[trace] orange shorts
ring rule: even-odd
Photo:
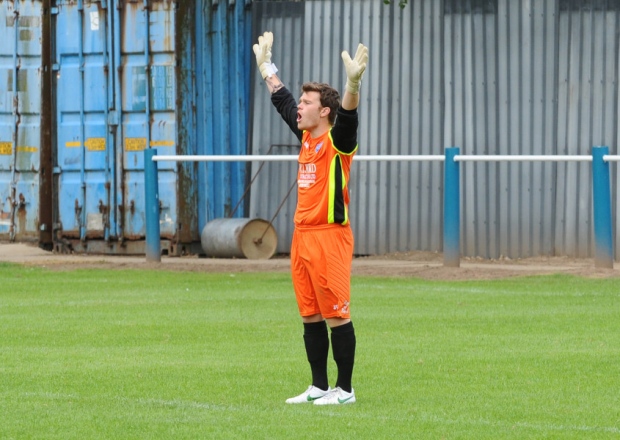
[[[350,318],[349,304],[350,300],[350,277],[353,254],[354,240],[350,226],[332,225],[325,226],[301,227],[296,226],[293,235],[291,251],[291,258],[292,280],[301,317],[320,314],[325,318]]]

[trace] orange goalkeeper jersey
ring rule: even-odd
[[[297,226],[317,226],[333,224],[349,225],[348,207],[349,201],[348,183],[351,163],[357,148],[357,139],[358,117],[357,110],[347,110],[339,108],[334,126],[326,133],[313,140],[308,132],[303,132],[297,128],[297,103],[288,89],[282,88],[272,94],[272,102],[288,126],[301,142],[301,148],[298,161],[298,200],[294,221]]]
[[[298,200],[294,221],[296,225],[305,226],[311,226],[331,224],[347,225],[349,221],[348,214],[348,206],[349,202],[348,185],[351,162],[356,150],[350,153],[345,153],[338,150],[334,144],[330,130],[317,138],[312,138],[308,132],[303,133],[298,162]]]

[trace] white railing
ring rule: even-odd
[[[594,231],[596,248],[595,263],[597,267],[613,267],[612,230],[610,180],[608,162],[620,162],[620,155],[608,155],[609,147],[593,147],[591,155],[460,155],[458,147],[445,148],[445,155],[354,155],[354,162],[367,161],[395,161],[399,162],[412,161],[444,161],[444,233],[443,237],[444,265],[458,267],[460,263],[460,180],[459,162],[592,162],[594,221]],[[145,152],[145,167],[147,220],[152,216],[151,223],[147,222],[147,260],[159,261],[158,247],[159,243],[159,228],[155,221],[158,217],[157,162],[173,161],[180,162],[294,162],[298,160],[298,155],[157,155],[154,150],[148,148]]]

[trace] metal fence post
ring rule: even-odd
[[[602,158],[610,153],[608,146],[594,146],[592,150],[593,207],[594,221],[595,255],[595,267],[600,268],[613,268],[614,255],[613,254],[613,244],[612,225],[611,202],[610,179],[609,163]]]
[[[156,149],[146,148],[144,152],[145,197],[146,249],[146,260],[153,262],[161,262],[160,228],[160,214],[158,184],[157,167],[157,162],[152,159],[156,154]]]
[[[451,267],[460,267],[460,179],[459,164],[454,159],[459,153],[459,147],[450,147],[445,149],[444,174],[444,237],[443,244],[444,266]]]

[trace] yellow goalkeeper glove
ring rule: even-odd
[[[273,42],[273,32],[264,32],[263,36],[259,36],[258,43],[253,45],[253,49],[258,67],[263,79],[271,76],[279,71],[271,61],[272,54],[271,49]]]
[[[368,59],[368,48],[360,43],[358,46],[354,59],[353,60],[347,51],[343,51],[341,55],[344,63],[347,77],[346,90],[353,95],[358,93],[362,77],[367,65]]]

